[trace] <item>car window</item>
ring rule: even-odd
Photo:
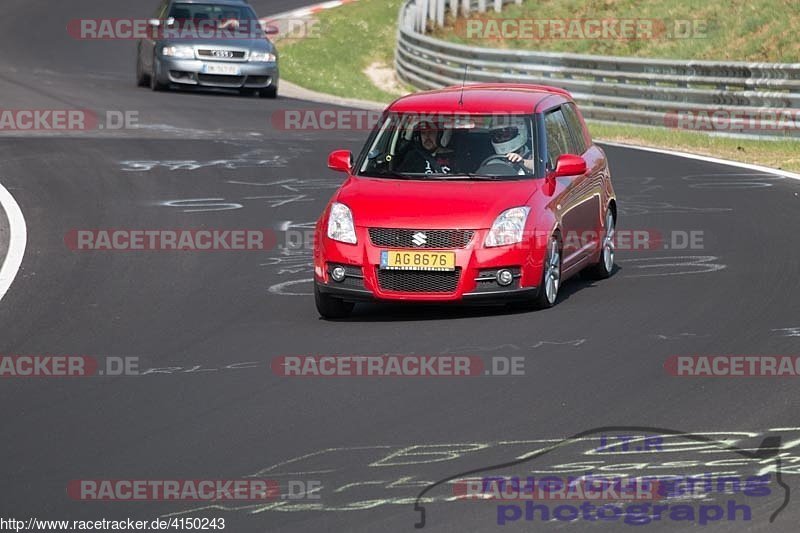
[[[530,115],[516,114],[471,115],[392,113],[376,129],[374,135],[358,160],[358,174],[377,177],[407,177],[420,176],[475,175],[494,177],[530,177],[534,175],[535,152],[532,131],[532,120]],[[514,154],[510,161],[509,154]]]
[[[375,137],[369,149],[367,159],[365,160],[361,170],[365,171],[368,164],[380,154],[384,154],[384,160],[388,155],[390,163],[397,150],[399,128],[392,128],[393,122],[388,116],[379,127],[379,132]]]
[[[545,115],[545,127],[547,140],[548,160],[549,168],[554,170],[557,159],[561,155],[570,153],[572,146],[572,140],[565,120],[562,112],[559,108],[550,112]]]
[[[587,150],[586,141],[583,129],[582,123],[579,118],[576,110],[574,104],[566,104],[561,107],[568,126],[572,134],[573,148],[573,154],[581,155]]]
[[[237,20],[241,21],[256,20],[256,16],[249,6],[224,5],[212,4],[190,3],[174,3],[168,15],[177,20],[189,20],[198,21],[209,20],[214,21]]]

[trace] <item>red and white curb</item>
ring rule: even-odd
[[[358,1],[359,0],[334,0],[295,10],[274,15],[260,19],[260,23],[264,24],[283,19],[300,19],[309,17],[323,11]]]

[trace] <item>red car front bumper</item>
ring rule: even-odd
[[[393,247],[377,246],[372,242],[367,228],[356,227],[357,244],[348,244],[334,241],[318,231],[314,255],[315,281],[319,291],[349,301],[379,300],[390,301],[447,302],[472,301],[509,301],[532,298],[537,294],[542,277],[542,267],[545,250],[536,248],[532,243],[488,248],[482,246],[488,230],[476,230],[468,245],[462,248],[425,249],[401,248],[410,252],[429,251],[451,251],[455,253],[456,271],[385,270],[380,268],[381,252]],[[509,286],[501,286],[496,280],[496,272],[501,269],[512,270],[514,281]],[[345,279],[337,282],[330,275],[335,266],[344,266],[346,274]]]

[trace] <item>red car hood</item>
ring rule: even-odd
[[[362,227],[376,227],[434,229],[458,228],[471,229],[489,228],[500,213],[506,209],[526,205],[528,200],[536,190],[538,181],[530,179],[507,181],[433,180],[412,180],[350,177],[339,191],[336,200],[348,206],[352,211],[355,225]]]

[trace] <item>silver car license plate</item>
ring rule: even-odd
[[[237,65],[219,64],[204,64],[203,68],[203,72],[207,74],[211,74],[230,75],[236,76],[240,75],[240,69]]]

